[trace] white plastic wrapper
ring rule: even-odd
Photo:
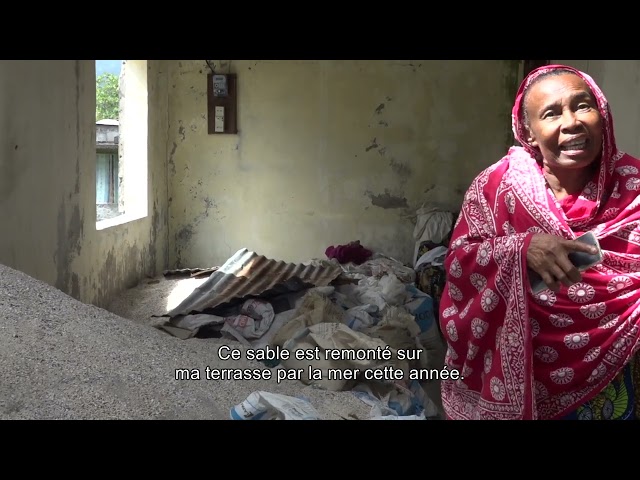
[[[230,411],[230,418],[233,420],[321,420],[320,416],[313,406],[308,402],[302,399],[294,397],[262,391],[256,391],[251,394],[241,403],[233,407]]]
[[[271,304],[263,300],[257,299],[252,299],[245,302],[242,307],[239,315],[232,316],[225,319],[227,325],[231,327],[245,339],[250,340],[262,337],[269,329],[273,321],[275,316],[273,308]]]

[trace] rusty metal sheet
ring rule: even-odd
[[[165,270],[162,274],[166,277],[188,276],[191,277],[202,277],[207,276],[215,271],[220,267],[216,267],[206,268],[187,268],[181,269]]]
[[[343,272],[339,264],[325,260],[318,260],[305,264],[296,264],[270,259],[244,248],[239,250],[177,306],[164,316],[173,317],[235,304],[250,298],[275,296],[290,292],[295,292],[315,286],[327,286]]]

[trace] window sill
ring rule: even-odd
[[[148,217],[146,214],[125,214],[112,218],[103,220],[96,222],[96,230],[103,230],[128,223]]]

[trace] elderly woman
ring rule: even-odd
[[[452,236],[446,263],[447,281],[440,305],[440,323],[449,347],[445,362],[449,371],[458,370],[462,378],[442,381],[443,403],[448,419],[635,419],[635,389],[637,373],[632,360],[640,345],[640,161],[617,149],[610,109],[604,94],[588,75],[567,66],[551,65],[532,71],[519,88],[512,116],[514,133],[521,146],[510,148],[506,156],[480,173],[467,191]],[[591,247],[575,239],[587,231],[596,234],[605,258],[598,264],[580,273],[568,258],[571,252],[593,253]],[[547,287],[535,294],[529,281],[537,273]]]

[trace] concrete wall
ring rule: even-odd
[[[137,221],[103,230],[96,231],[95,152],[95,65],[93,61],[0,61],[0,144],[3,150],[0,156],[0,218],[4,219],[0,240],[0,262],[47,282],[83,301],[104,307],[111,296],[125,287],[133,285],[146,274],[152,274],[165,267],[167,259],[167,174],[166,170],[167,98],[167,69],[163,61],[149,61],[149,216]]]
[[[640,157],[640,60],[551,60],[552,63],[566,64],[582,70],[590,75],[598,84],[605,94],[611,106],[617,143],[619,148],[634,156]]]
[[[237,61],[213,61],[222,71],[238,73],[239,135],[207,135],[206,61],[176,61],[171,64],[169,86],[169,253],[170,265],[178,267],[202,267],[220,264],[242,246],[267,256],[288,261],[303,261],[313,257],[323,257],[327,246],[356,240],[408,263],[414,249],[412,215],[425,202],[434,202],[457,210],[465,189],[479,170],[499,159],[512,142],[510,113],[519,78],[519,61]]]

